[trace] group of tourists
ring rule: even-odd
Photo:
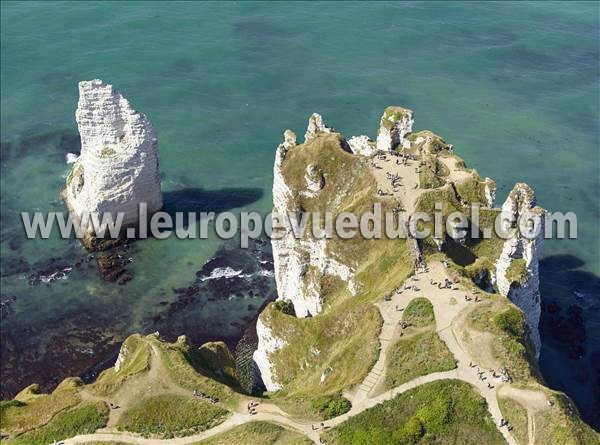
[[[247,410],[249,415],[256,415],[257,413],[256,407],[260,404],[259,403],[254,401],[250,400],[247,405]]]
[[[450,279],[446,278],[444,278],[444,280],[443,285],[441,282],[437,282],[432,280],[430,280],[430,284],[433,285],[437,285],[438,289],[451,289],[454,283]]]
[[[392,189],[396,192],[398,187],[401,185],[400,182],[401,177],[397,174],[393,174],[389,172],[386,172],[387,179],[390,181]]]
[[[403,320],[400,320],[398,324],[403,330],[409,327],[410,325],[409,323]]]
[[[505,383],[512,383],[512,379],[509,374],[507,369],[504,367],[500,367],[497,373],[495,369],[490,369],[489,372],[493,378],[497,380],[499,379]],[[479,366],[470,362],[469,367],[473,368],[477,368],[478,377],[480,381],[484,381],[488,378],[485,375],[486,370],[481,370]],[[489,382],[487,382],[488,389],[492,389],[495,387]]]
[[[466,294],[464,296],[464,300],[468,302],[472,301],[473,299],[473,298]],[[474,299],[475,302],[479,302],[480,301],[479,296],[476,295]]]

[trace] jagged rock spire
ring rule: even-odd
[[[159,153],[155,130],[146,116],[134,110],[129,103],[113,86],[98,79],[79,82],[79,100],[76,112],[76,119],[81,139],[81,153],[68,177],[63,196],[70,211],[78,215],[88,212],[108,213],[124,212],[124,225],[137,223],[139,216],[138,206],[142,202],[147,203],[148,213],[153,213],[161,209],[163,204],[160,188]]]
[[[404,146],[405,142],[405,136],[411,132],[414,120],[413,115],[413,111],[405,108],[394,106],[390,106],[385,109],[380,121],[380,128],[379,128],[376,142],[378,150],[389,151],[399,145]]]
[[[503,230],[516,229],[513,235],[506,239],[496,265],[496,278],[498,290],[524,311],[529,332],[529,336],[534,346],[536,358],[539,356],[541,344],[540,336],[538,327],[541,311],[539,284],[539,258],[543,244],[544,222],[545,212],[536,205],[535,192],[525,183],[517,183],[509,194],[502,207],[504,219]],[[518,230],[519,218],[528,212],[536,213],[540,218],[540,230],[536,237],[526,237]]]
[[[317,113],[313,113],[309,118],[308,126],[304,138],[305,142],[315,138],[319,133],[332,133],[336,131],[332,128],[328,127],[323,121],[323,119],[321,115]]]

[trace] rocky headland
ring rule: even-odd
[[[209,342],[197,348],[185,335],[170,343],[158,333],[130,336],[122,345],[116,363],[87,385],[75,377],[65,380],[50,394],[41,394],[36,384],[24,389],[12,400],[2,402],[2,436],[10,443],[47,443],[60,437],[67,444],[106,441],[129,443],[250,443],[278,443],[272,434],[294,435],[295,443],[428,443],[432,440],[465,444],[600,443],[599,435],[581,421],[574,405],[563,393],[547,388],[538,372],[540,300],[538,264],[542,245],[542,237],[474,237],[470,233],[493,229],[496,217],[504,211],[506,228],[513,228],[522,213],[533,212],[543,220],[546,211],[537,206],[533,190],[524,183],[517,183],[501,207],[495,207],[496,183],[468,168],[452,146],[430,130],[413,131],[414,112],[400,107],[389,107],[383,112],[375,141],[364,134],[347,139],[315,113],[310,116],[303,143],[288,129],[274,155],[273,205],[276,212],[302,214],[320,212],[364,214],[377,205],[408,223],[415,212],[433,213],[438,203],[444,218],[459,210],[467,216],[469,229],[465,236],[453,225],[448,236],[409,237],[297,238],[287,230],[271,240],[278,299],[265,307],[256,321],[256,335],[250,331],[233,355],[224,342]],[[152,211],[161,207],[156,136],[146,118],[132,111],[126,101],[109,86],[96,81],[82,83],[78,115],[83,151],[68,182],[65,199],[73,213],[92,210],[133,212],[146,199]],[[226,263],[207,264],[194,283],[177,291],[180,297],[169,309],[193,304],[202,284],[229,271]],[[242,374],[251,368],[250,348],[256,341],[254,379]],[[479,223],[475,227],[472,203],[479,203]]]

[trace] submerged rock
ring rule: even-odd
[[[113,86],[97,80],[79,82],[79,99],[76,118],[81,139],[81,152],[68,177],[62,195],[71,214],[80,218],[86,213],[97,212],[101,218],[103,214],[109,213],[116,217],[117,212],[123,212],[123,226],[138,224],[139,220],[139,204],[145,202],[149,215],[161,209],[163,204],[160,182],[158,142],[155,131],[147,117],[133,109],[128,102]],[[83,243],[89,248],[98,248],[94,241],[95,235],[92,224],[83,224],[84,234]]]

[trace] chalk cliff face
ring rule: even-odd
[[[309,118],[308,126],[304,138],[305,142],[315,138],[319,133],[331,133],[335,132],[335,130],[325,125],[325,124],[321,115],[317,113],[313,113]]]
[[[536,357],[539,357],[541,343],[538,327],[541,313],[539,283],[539,259],[543,242],[543,233],[544,211],[536,205],[535,195],[533,191],[527,184],[517,183],[502,206],[502,212],[506,214],[508,219],[504,224],[504,228],[516,227],[520,216],[529,212],[540,216],[541,225],[539,233],[530,239],[524,236],[517,229],[514,235],[505,240],[500,256],[496,264],[496,278],[498,290],[524,311],[531,341],[534,345]]]
[[[310,117],[304,144],[298,144],[294,133],[286,129],[283,142],[278,147],[275,154],[273,193],[275,215],[295,215],[298,226],[303,215],[313,211],[328,211],[333,215],[363,205],[366,209],[376,201],[378,184],[368,157],[373,156],[377,150],[393,150],[400,146],[418,153],[425,158],[443,154],[449,165],[455,164],[456,182],[452,188],[441,184],[436,190],[453,190],[449,194],[439,193],[440,198],[457,209],[472,202],[482,203],[488,212],[495,213],[496,184],[489,178],[482,179],[474,170],[467,169],[462,160],[454,154],[452,146],[430,131],[412,132],[413,112],[399,107],[388,107],[383,114],[376,143],[364,135],[347,140],[326,125],[320,115],[314,114]],[[327,239],[297,236],[289,225],[272,238],[275,275],[279,300],[292,302],[297,317],[317,316],[324,311],[336,310],[327,299],[327,283],[333,276],[353,297],[369,290],[358,270],[365,270],[362,260],[369,257],[368,248],[378,253],[380,244],[365,244],[355,250],[345,251],[342,243]],[[544,231],[531,240],[517,232],[503,243],[501,253],[494,244],[494,259],[485,255],[477,259],[488,260],[490,282],[497,284],[499,291],[524,311],[530,338],[538,356],[540,345],[539,330],[540,302],[538,263]],[[277,377],[279,362],[273,354],[281,350],[277,357],[284,357],[288,347],[293,348],[293,324],[280,325],[264,311],[257,323],[258,347],[253,356],[267,389],[271,391],[281,389],[286,376]],[[517,184],[501,208],[508,215],[508,226],[515,224],[521,215],[530,211],[543,217],[544,211],[536,205],[533,191],[525,184]],[[458,237],[458,227],[451,227],[450,233],[464,249],[472,249],[465,237]],[[411,261],[422,253],[414,238],[416,247],[402,261]],[[443,239],[434,239],[434,246],[444,252]],[[274,227],[281,226],[280,221],[274,222]]]
[[[272,238],[275,273],[279,299],[292,301],[297,317],[304,317],[318,314],[322,309],[322,299],[320,289],[313,274],[339,276],[343,281],[348,281],[351,292],[353,291],[353,272],[351,268],[339,262],[329,254],[327,249],[328,239],[297,239],[289,226],[279,239]],[[309,164],[305,170],[303,185],[300,189],[291,189],[286,182],[282,169],[286,154],[289,149],[303,150],[303,146],[297,146],[295,135],[289,130],[285,130],[283,143],[277,148],[274,169],[274,182],[273,186],[274,214],[286,215],[290,212],[294,213],[300,222],[300,211],[294,202],[294,194],[301,194],[308,197],[316,197],[325,185],[324,175],[315,164]],[[310,118],[304,142],[313,140],[318,134],[333,133],[333,130],[325,125],[321,116],[315,113]]]
[[[161,209],[163,204],[160,188],[160,180],[158,142],[155,131],[146,116],[134,110],[129,103],[113,86],[97,80],[79,82],[79,99],[76,115],[76,119],[81,139],[81,153],[68,177],[63,196],[70,212],[80,217],[85,212],[111,213],[115,218],[117,212],[124,212],[123,225],[136,224],[139,216],[138,205],[146,202],[149,215]],[[92,228],[86,227],[86,237],[93,237]]]
[[[495,206],[496,194],[496,185],[494,181],[490,178],[486,176],[485,181],[484,192],[486,200],[487,207],[492,208]]]
[[[390,151],[399,145],[408,147],[409,143],[405,138],[406,135],[412,132],[412,126],[414,121],[412,110],[394,106],[391,106],[386,108],[380,120],[380,127],[378,131],[376,144],[377,150]]]
[[[281,389],[282,385],[276,382],[275,377],[273,374],[273,366],[269,356],[287,344],[283,340],[274,336],[270,328],[264,324],[260,317],[257,320],[256,328],[258,340],[258,348],[253,354],[253,359],[260,372],[263,383],[268,391],[275,391]]]
[[[369,137],[365,135],[355,136],[349,139],[348,143],[353,153],[356,154],[369,157],[373,156],[377,151],[376,142],[371,141]]]
[[[280,229],[279,236],[271,239],[273,251],[275,275],[279,300],[286,300],[292,303],[297,317],[315,316],[323,310],[324,298],[320,280],[325,277],[335,277],[343,281],[352,295],[356,292],[354,281],[354,271],[351,266],[344,264],[332,255],[329,248],[332,240],[315,238],[310,235],[297,239],[291,226],[286,223],[284,229]],[[295,135],[290,129],[284,132],[284,141],[278,147],[275,154],[273,193],[274,206],[273,212],[286,218],[288,214],[295,215],[299,226],[303,210],[297,198],[318,201],[328,184],[325,174],[317,163],[311,161],[301,168],[295,181],[284,172],[291,151],[309,150],[308,146],[316,139],[331,138],[337,140],[337,150],[345,153],[349,151],[345,140],[324,124],[322,117],[316,113],[310,116],[305,138],[305,143],[301,145],[297,144]],[[274,334],[267,320],[261,315],[257,322],[258,347],[253,356],[267,390],[274,391],[281,388],[274,371],[271,355],[287,344]],[[274,227],[282,225],[274,222]],[[306,233],[312,233],[309,228]]]

